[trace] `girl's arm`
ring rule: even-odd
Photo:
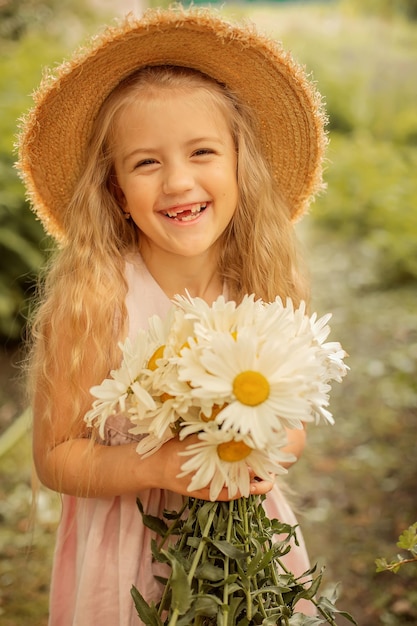
[[[298,460],[302,454],[305,447],[306,441],[306,432],[305,428],[299,429],[286,429],[288,441],[287,445],[282,450],[286,452],[292,454],[296,457],[296,460]],[[295,461],[291,463],[283,463],[283,466],[289,468]]]
[[[48,449],[36,442],[35,437],[34,450],[35,464],[39,478],[49,488],[59,492],[82,497],[112,497],[125,494],[137,495],[141,490],[152,488],[164,488],[188,496],[209,500],[209,488],[191,492],[187,490],[190,477],[176,478],[185,459],[178,454],[189,442],[181,442],[176,438],[168,442],[148,458],[143,459],[136,453],[136,443],[113,446],[108,446],[95,443],[88,439],[82,438],[67,440]],[[251,481],[251,494],[266,494],[273,486],[273,478],[269,481],[257,481],[254,476]],[[217,500],[229,500],[227,489],[223,489]]]
[[[191,492],[187,491],[190,477],[177,478],[184,460],[179,454],[190,442],[181,442],[176,438],[169,441],[156,452],[145,459],[141,458],[136,451],[136,443],[112,446],[102,445],[87,437],[87,429],[81,418],[77,429],[70,429],[68,425],[69,408],[64,396],[56,393],[53,401],[54,413],[51,420],[44,418],[45,408],[40,396],[35,400],[33,426],[33,453],[36,470],[41,482],[51,489],[61,493],[82,497],[112,497],[125,494],[137,495],[141,490],[152,488],[163,488],[188,496],[209,500],[209,488]],[[251,476],[251,493],[256,494],[265,494],[273,488],[273,481],[259,481]],[[227,489],[223,489],[217,499],[225,501],[229,500]]]
[[[33,453],[35,465],[39,478],[47,487],[58,492],[83,497],[110,497],[126,494],[136,494],[142,490],[152,488],[163,488],[196,498],[209,499],[209,488],[190,493],[187,489],[190,477],[177,478],[184,460],[179,454],[190,442],[181,442],[176,438],[168,442],[158,451],[144,459],[136,453],[136,443],[114,446],[101,445],[88,437],[89,432],[82,418],[90,407],[92,398],[88,391],[96,382],[94,375],[94,363],[90,362],[84,367],[83,386],[78,392],[81,398],[78,421],[71,425],[71,417],[74,413],[73,402],[66,376],[66,356],[63,350],[52,388],[47,397],[39,392],[35,395],[33,410]],[[305,430],[288,430],[289,442],[285,450],[299,457],[304,446]],[[255,494],[267,493],[273,487],[273,481],[259,481],[252,477],[251,492]],[[228,500],[227,489],[219,494],[218,500]],[[52,406],[52,416],[45,418],[48,408]]]
[[[184,459],[177,454],[190,442],[181,442],[176,438],[168,442],[148,458],[143,459],[136,453],[136,443],[114,446],[105,446],[86,438],[75,438],[59,442],[52,446],[47,444],[48,438],[44,425],[40,424],[35,411],[34,430],[34,456],[36,468],[40,479],[47,487],[59,492],[82,497],[111,497],[124,494],[136,494],[142,490],[152,488],[163,488],[196,498],[209,499],[209,488],[204,489],[191,493],[187,491],[189,476],[181,479],[177,478]],[[289,434],[289,443],[285,450],[299,456],[304,446],[305,431],[291,430]],[[272,487],[274,481],[257,481],[254,476],[251,482],[251,492],[255,494],[267,493]],[[228,500],[227,490],[225,488],[219,495],[218,500]]]

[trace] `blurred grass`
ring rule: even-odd
[[[36,520],[32,506],[32,478],[30,434],[27,430],[12,449],[5,455],[0,458],[0,585],[0,623],[4,626],[47,626],[49,585],[55,532],[59,515],[59,500],[57,495],[42,488],[38,496]]]
[[[314,308],[321,312],[333,311],[332,336],[341,341],[350,356],[347,360],[351,370],[342,384],[334,386],[330,405],[337,423],[332,427],[321,426],[309,428],[307,449],[299,463],[291,470],[289,481],[296,493],[300,511],[300,521],[312,559],[326,565],[326,579],[330,585],[340,583],[341,598],[340,605],[354,615],[360,625],[373,626],[384,624],[395,626],[417,623],[417,567],[411,567],[400,575],[375,573],[375,557],[382,555],[389,558],[395,554],[398,534],[417,519],[415,488],[417,476],[416,455],[417,396],[415,382],[417,355],[417,293],[415,287],[405,287],[393,290],[379,291],[363,288],[364,275],[370,271],[360,249],[353,245],[343,244],[329,233],[318,230],[308,238],[315,291]]]
[[[312,73],[327,102],[330,113],[330,129],[348,132],[365,130],[377,139],[386,139],[417,142],[417,115],[415,106],[417,95],[417,82],[413,80],[417,59],[417,39],[416,24],[400,18],[384,19],[376,16],[358,17],[334,4],[315,3],[311,5],[288,4],[272,15],[270,6],[251,11],[251,18],[266,30],[276,35],[301,63],[305,64]]]

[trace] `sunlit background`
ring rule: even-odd
[[[353,614],[361,626],[417,624],[417,562],[402,567],[398,574],[375,572],[376,557],[395,558],[399,533],[417,521],[417,89],[417,0],[345,0],[323,2],[250,2],[215,4],[216,9],[231,17],[248,17],[268,34],[279,39],[312,74],[326,99],[329,115],[330,147],[326,172],[328,192],[315,202],[309,215],[298,227],[312,273],[314,309],[321,313],[333,311],[332,332],[350,354],[348,379],[334,389],[331,406],[337,424],[310,429],[308,450],[287,477],[313,562],[325,567],[325,587],[339,590],[338,606]],[[54,533],[59,515],[59,502],[55,494],[41,489],[35,523],[31,524],[31,485],[30,430],[23,390],[22,347],[29,302],[40,269],[51,246],[25,203],[24,191],[13,168],[17,119],[31,106],[30,94],[39,82],[44,66],[53,66],[105,24],[129,11],[139,15],[147,6],[145,0],[0,0],[0,476],[0,622],[6,626],[46,626],[48,589]]]

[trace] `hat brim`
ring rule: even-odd
[[[259,126],[258,131],[263,150],[294,220],[304,212],[312,198],[322,186],[322,160],[326,143],[325,124],[321,98],[303,70],[279,44],[258,34],[252,26],[232,25],[207,9],[177,10],[149,10],[141,19],[127,18],[119,26],[110,28],[89,47],[78,53],[71,62],[62,65],[54,75],[45,79],[36,96],[36,105],[24,121],[20,141],[20,154],[18,167],[26,184],[31,201],[47,232],[59,240],[64,237],[60,216],[63,207],[68,205],[85,162],[88,143],[94,121],[102,104],[112,90],[126,77],[139,68],[151,65],[172,65],[189,67],[199,70],[226,85],[254,110]]]

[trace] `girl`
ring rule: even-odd
[[[302,71],[281,48],[248,28],[231,25],[206,10],[149,11],[141,20],[128,20],[107,32],[44,83],[21,133],[19,165],[37,215],[60,246],[50,263],[33,326],[30,377],[34,421],[33,450],[37,472],[42,483],[63,494],[63,512],[57,539],[51,590],[50,626],[133,626],[139,623],[129,593],[133,583],[147,600],[159,601],[161,592],[150,550],[151,534],[139,516],[134,498],[139,495],[146,512],[160,516],[164,508],[177,509],[183,495],[209,499],[209,489],[188,493],[189,478],[178,478],[183,460],[177,454],[189,444],[174,438],[146,460],[138,456],[128,420],[120,414],[109,419],[104,441],[90,435],[83,418],[91,405],[90,387],[100,383],[120,361],[118,341],[146,326],[151,314],[166,315],[175,293],[201,297],[211,304],[222,292],[238,302],[246,292],[269,301],[278,295],[292,298],[296,304],[309,295],[298,262],[293,223],[321,186],[321,166],[325,140],[320,99]],[[259,481],[251,475],[251,493],[268,495],[265,505],[270,516],[295,525],[294,517],[275,481]],[[289,553],[289,568],[299,575],[309,567],[303,541]],[[287,449],[298,458],[304,446],[304,431],[291,430]],[[229,499],[225,488],[218,499]]]

